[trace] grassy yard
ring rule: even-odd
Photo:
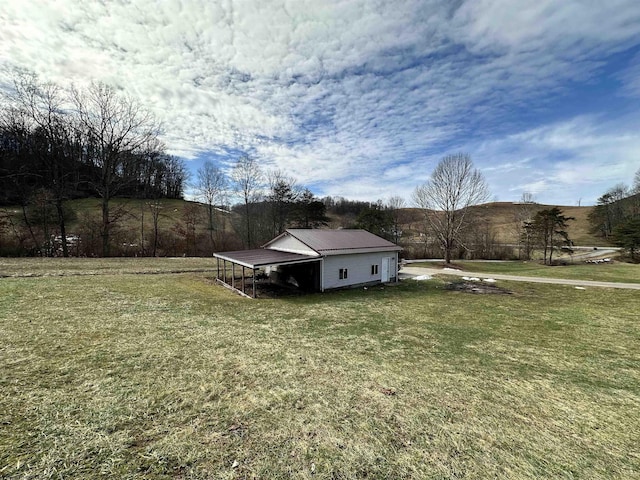
[[[546,266],[536,262],[509,261],[505,262],[475,262],[455,261],[455,266],[466,271],[491,274],[497,274],[531,276],[550,278],[560,278],[599,281],[630,283],[640,283],[640,265],[616,262],[609,264],[582,264],[558,266]],[[431,262],[411,263],[411,266],[420,266],[430,268],[437,268],[442,265]]]
[[[187,257],[173,258],[161,257],[157,258],[147,257],[136,258],[132,257],[106,258],[48,258],[0,258],[0,277],[20,277],[90,275],[113,274],[138,274],[175,273],[213,271],[217,268],[215,258],[203,258]]]
[[[636,292],[499,282],[512,295],[476,295],[446,290],[442,281],[405,281],[398,286],[257,301],[244,299],[213,283],[208,272],[144,275],[129,274],[149,267],[97,267],[88,262],[80,270],[101,271],[101,275],[0,278],[0,477],[13,478],[490,478],[637,478],[640,465],[640,297]],[[65,272],[68,264],[48,263],[51,272]],[[184,268],[198,269],[186,258]]]

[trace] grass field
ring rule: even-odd
[[[76,275],[85,276],[107,274],[138,274],[177,273],[211,271],[216,269],[216,258],[206,258],[184,257],[177,258],[163,257],[156,258],[150,257],[135,258],[131,257],[97,258],[45,258],[0,258],[0,278],[7,277],[69,276]]]
[[[531,276],[550,278],[561,278],[583,280],[630,283],[640,283],[640,265],[617,262],[606,264],[581,264],[558,266],[546,266],[536,262],[509,261],[505,262],[475,262],[455,261],[455,267],[466,271],[490,274],[497,274]],[[438,266],[432,262],[417,262],[410,265],[432,268]]]
[[[45,271],[68,272],[68,264],[42,263],[39,277],[0,278],[0,478],[230,478],[638,478],[640,465],[640,297],[636,292],[499,282],[512,295],[477,295],[448,291],[440,281],[404,281],[398,286],[266,300],[247,300],[213,284],[209,272],[145,275],[125,273],[153,268],[178,271],[183,260],[173,260],[178,266],[156,267],[87,262],[70,276],[48,276]],[[197,270],[190,258],[182,267]],[[101,274],[79,276],[83,269]]]

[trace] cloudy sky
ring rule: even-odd
[[[629,183],[640,166],[640,2],[636,0],[182,0],[82,1],[60,0],[5,0],[0,3],[0,85],[13,67],[30,69],[45,79],[67,84],[101,80],[124,90],[155,112],[165,125],[163,138],[170,152],[185,158],[194,170],[207,158],[226,168],[244,153],[254,156],[266,168],[283,169],[319,196],[337,195],[370,201],[399,194],[409,200],[416,185],[425,181],[440,158],[448,153],[467,152],[488,180],[494,199],[515,202],[524,191],[533,193],[539,202],[564,205],[591,204],[602,192],[620,182]]]

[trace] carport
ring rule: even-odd
[[[303,264],[322,261],[322,257],[293,253],[264,248],[260,249],[213,253],[217,260],[217,270],[216,281],[221,284],[246,297],[256,298],[256,271],[261,268]],[[227,275],[228,263],[231,263],[231,275]],[[236,268],[240,269],[240,277],[236,278]],[[249,288],[250,294],[246,293]]]

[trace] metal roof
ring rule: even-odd
[[[322,258],[315,256],[311,256],[292,253],[269,249],[262,248],[260,249],[246,250],[226,252],[214,253],[215,257],[254,269],[259,267],[271,265],[279,265],[301,263],[305,263],[313,261],[318,261]]]
[[[285,234],[289,234],[322,255],[335,255],[353,253],[359,253],[383,251],[400,251],[402,248],[393,243],[386,240],[365,230],[359,229],[330,230],[312,229],[287,229]]]

